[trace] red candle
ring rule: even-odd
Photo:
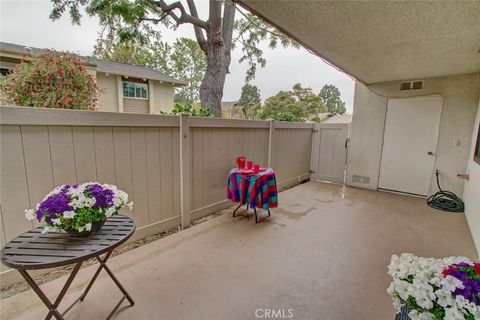
[[[255,164],[253,168],[255,174],[258,174],[260,171],[260,166],[257,164]]]
[[[244,169],[245,167],[246,158],[242,156],[238,156],[240,157],[237,157],[237,162],[239,170],[240,169]]]
[[[253,167],[253,161],[247,161],[247,169],[252,169]]]

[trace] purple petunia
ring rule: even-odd
[[[94,184],[87,190],[91,196],[92,196],[96,199],[94,206],[96,208],[103,208],[111,206],[113,202],[114,195],[112,190],[107,188],[103,188],[100,184]]]
[[[36,216],[39,222],[44,216],[47,223],[51,224],[51,219],[57,218],[58,215],[63,215],[63,212],[73,210],[73,207],[69,205],[70,200],[67,194],[67,192],[70,186],[66,185],[60,189],[58,193],[54,193],[48,196],[39,204]]]
[[[464,288],[457,288],[453,293],[454,296],[462,296],[469,301],[474,303],[476,305],[480,305],[480,264],[475,264],[473,265],[465,263],[461,263],[457,264],[453,264],[443,271],[443,275],[449,275],[458,279],[462,282]]]

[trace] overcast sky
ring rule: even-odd
[[[71,51],[83,55],[91,55],[99,29],[98,20],[87,16],[83,16],[81,26],[73,26],[69,20],[68,15],[57,21],[53,22],[48,18],[52,3],[48,0],[0,0],[0,41],[36,47]],[[352,109],[353,101],[354,81],[347,75],[334,69],[315,56],[303,49],[284,48],[269,49],[266,44],[262,44],[261,48],[267,61],[266,67],[257,69],[256,78],[252,81],[261,91],[261,95],[263,100],[281,90],[290,90],[294,84],[299,82],[305,87],[311,87],[317,94],[324,84],[333,84],[338,87],[350,113]],[[234,51],[229,74],[226,81],[223,101],[229,101],[238,100],[244,82],[247,65],[238,63],[240,55],[239,48]],[[182,25],[175,31],[162,28],[162,37],[164,41],[174,42],[177,37],[187,37],[194,38],[192,25]],[[197,0],[200,17],[206,17],[208,13],[208,1]]]

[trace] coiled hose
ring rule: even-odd
[[[439,191],[433,195],[430,196],[427,200],[427,204],[432,208],[449,212],[464,212],[464,202],[452,192],[442,190],[439,183],[439,172],[440,171],[436,170],[436,178],[437,184]]]

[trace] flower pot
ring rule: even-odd
[[[105,220],[101,221],[96,221],[92,222],[92,226],[90,230],[85,230],[81,232],[80,232],[76,230],[67,230],[67,233],[75,237],[84,237],[92,235],[99,231],[103,226],[105,222]]]
[[[396,315],[395,320],[411,320],[408,314],[411,310],[407,306],[403,306],[398,314]]]

